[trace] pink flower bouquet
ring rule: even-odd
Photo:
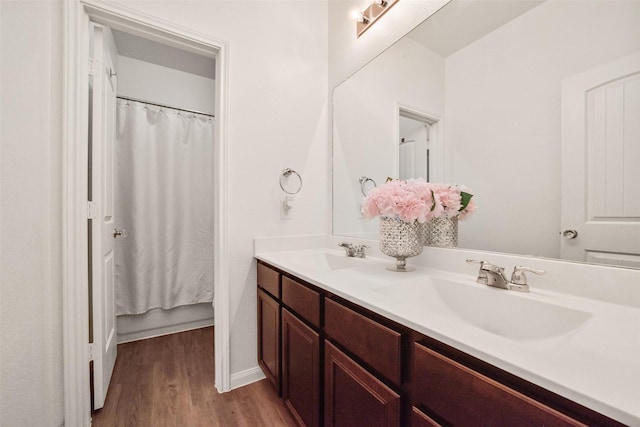
[[[453,217],[458,215],[461,220],[467,215],[475,210],[475,204],[472,199],[472,194],[462,187],[428,183],[423,178],[406,180],[389,180],[384,184],[372,189],[367,195],[362,206],[363,217],[372,218],[379,216],[393,218],[397,218],[409,223],[417,220],[421,224],[433,218],[444,217]]]
[[[463,220],[470,214],[475,212],[476,206],[475,201],[469,189],[463,186],[443,184],[439,183],[430,184],[431,188],[442,206],[442,214],[435,216],[438,217],[442,217],[453,218],[457,216],[459,220]]]

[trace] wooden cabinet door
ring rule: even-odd
[[[258,362],[269,381],[273,384],[279,396],[281,395],[280,380],[280,307],[278,302],[262,290],[258,288],[258,308],[257,312],[258,316]]]
[[[320,335],[303,323],[286,309],[282,309],[282,396],[287,406],[300,425],[312,427],[318,427],[320,423]]]
[[[324,422],[325,426],[349,427],[356,426],[379,427],[396,427],[400,425],[400,396],[342,352],[329,342],[325,340],[325,379]]]

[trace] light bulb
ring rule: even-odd
[[[367,20],[363,13],[357,9],[356,8],[352,8],[350,12],[350,17],[352,21],[357,22],[366,22]]]

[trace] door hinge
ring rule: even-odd
[[[100,70],[100,63],[96,61],[92,58],[89,58],[89,62],[88,71],[89,76],[95,76],[99,74]]]
[[[93,343],[89,343],[88,351],[89,361],[93,361],[94,359],[94,345]]]
[[[97,214],[97,203],[92,201],[88,201],[87,204],[87,218],[90,219],[95,219],[95,218]]]

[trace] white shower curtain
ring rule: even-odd
[[[154,308],[170,308],[213,300],[213,192],[214,120],[210,117],[118,99],[117,115],[116,168],[116,227],[127,229],[127,238],[116,240],[116,314],[140,314]]]

